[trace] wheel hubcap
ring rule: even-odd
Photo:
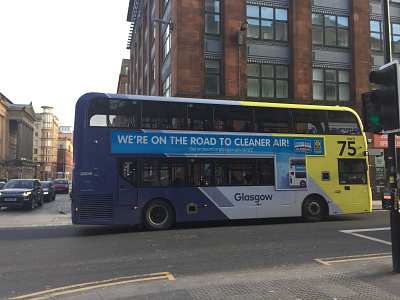
[[[168,217],[168,211],[162,206],[156,206],[152,209],[151,210],[149,216],[152,223],[156,225],[162,225],[167,221]]]
[[[321,209],[318,203],[316,202],[310,202],[307,206],[307,211],[309,215],[313,216],[317,216],[320,212]]]

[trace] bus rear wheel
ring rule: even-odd
[[[143,225],[149,230],[166,230],[171,226],[174,221],[175,217],[175,213],[173,208],[171,204],[164,200],[158,199],[152,201],[145,207],[143,215]]]
[[[327,214],[328,210],[326,203],[324,200],[318,197],[313,196],[308,198],[303,202],[302,211],[302,216],[305,221],[310,222],[318,222],[322,220]]]

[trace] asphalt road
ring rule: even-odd
[[[360,263],[375,268],[382,268],[384,274],[391,271],[389,216],[388,211],[375,211],[369,214],[330,217],[321,223],[302,223],[298,218],[181,224],[176,225],[168,231],[156,232],[141,231],[137,228],[126,226],[105,227],[101,226],[69,226],[71,225],[28,227],[0,227],[0,300],[63,287],[91,282],[102,282],[115,278],[128,278],[156,273],[169,274],[182,283],[186,279],[191,278],[204,279],[209,286],[216,278],[233,280],[245,275],[255,280],[254,276],[261,278],[276,276],[292,270],[302,270],[307,273],[321,274],[321,265],[328,271],[331,258],[343,258],[360,257]],[[61,214],[54,209],[61,203],[65,204],[68,199],[66,195],[58,195],[55,203],[48,203],[32,212],[44,218],[46,209],[55,214]],[[399,288],[383,283],[380,287],[393,294]],[[0,218],[10,213],[19,214],[15,211],[1,210]],[[143,290],[142,294],[149,294],[153,290]],[[359,266],[351,266],[351,270],[356,270]],[[171,299],[186,299],[176,296]],[[378,258],[370,257],[376,254]]]

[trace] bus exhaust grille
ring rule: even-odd
[[[81,198],[80,219],[84,220],[97,219],[95,220],[112,219],[113,217],[113,195],[111,194],[101,195],[82,195]]]

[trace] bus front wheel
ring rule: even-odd
[[[302,211],[302,216],[305,221],[310,222],[318,222],[322,220],[327,213],[328,208],[327,207],[326,202],[322,199],[314,196],[308,198],[303,202]]]
[[[145,207],[143,215],[143,225],[149,230],[166,230],[171,226],[174,221],[174,214],[175,216],[174,210],[171,204],[164,200],[158,199],[152,201]]]

